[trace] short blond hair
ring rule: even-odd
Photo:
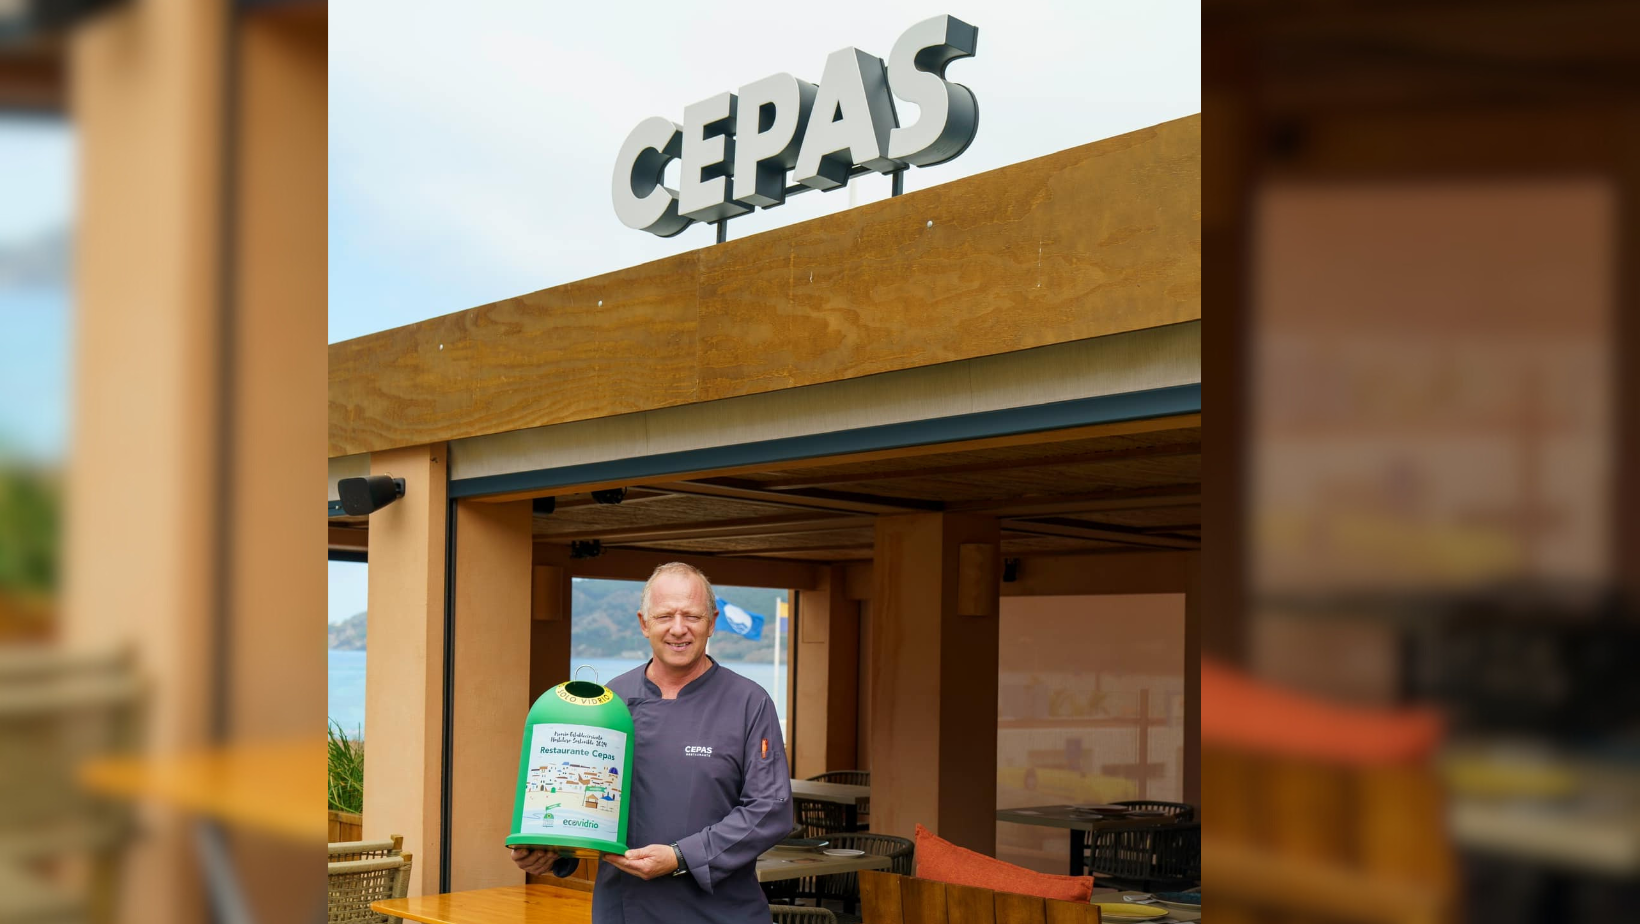
[[[715,591],[710,581],[702,571],[694,566],[683,562],[670,562],[658,566],[644,584],[640,604],[640,613],[648,619],[651,599],[651,588],[655,580],[666,575],[684,575],[691,576],[698,580],[705,591],[710,611],[715,614],[717,610]]]

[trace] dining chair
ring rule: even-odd
[[[107,922],[115,916],[125,852],[134,839],[135,819],[131,805],[92,794],[78,784],[77,769],[94,760],[139,750],[148,691],[129,649],[86,652],[43,646],[0,651],[0,866],[20,872],[17,895],[46,893],[30,887],[36,869],[84,868],[88,881],[79,891],[84,919]],[[10,893],[0,886],[0,906]]]
[[[371,910],[371,903],[379,900],[405,897],[408,892],[413,855],[409,854],[393,856],[334,862],[329,864],[327,899],[328,924],[386,924],[403,921]]]
[[[769,905],[772,924],[837,924],[837,918],[833,912],[824,908],[787,905]]]
[[[802,828],[802,837],[828,837],[833,834],[847,832],[849,828],[845,806],[838,803],[793,796],[793,813],[795,822]]]
[[[870,771],[858,770],[832,770],[807,778],[811,781],[828,782],[849,785],[870,786]],[[870,800],[863,800],[857,810],[858,824],[857,831],[869,828]]]
[[[1087,867],[1089,872],[1105,880],[1101,884],[1123,889],[1158,891],[1191,887],[1200,881],[1200,823],[1192,822],[1134,829],[1097,831],[1091,834]]]
[[[1187,803],[1152,800],[1122,800],[1110,804],[1125,806],[1135,810],[1150,811],[1160,811],[1169,814],[1173,823],[1186,823],[1195,821],[1195,807]]]
[[[910,876],[914,873],[914,843],[911,839],[891,835],[861,832],[830,835],[831,848],[863,850],[867,855],[888,857],[891,861],[889,872]],[[860,900],[860,889],[858,873],[850,872],[817,877],[811,887],[820,901],[833,900],[842,902],[844,912],[849,915],[853,914]]]
[[[856,770],[834,770],[824,772],[806,779],[810,781],[829,782],[850,785],[870,786],[870,771]]]
[[[329,862],[364,859],[370,859],[401,855],[403,835],[391,835],[388,839],[373,841],[356,841],[334,842],[329,844]]]

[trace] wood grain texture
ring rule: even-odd
[[[1052,900],[1044,900],[1044,916],[1045,924],[1100,924],[1100,908],[1092,904]]]
[[[941,882],[902,876],[901,883],[903,920],[907,924],[947,924],[948,916],[946,898],[946,885]]]
[[[372,909],[390,916],[424,924],[555,924],[586,924],[591,921],[591,893],[541,884],[529,884],[380,901],[372,903]]]
[[[996,893],[986,889],[952,884],[947,884],[946,889],[947,919],[948,924],[996,924],[994,898]]]
[[[1040,897],[999,891],[995,893],[995,911],[997,924],[1044,924],[1044,900]]]
[[[861,892],[861,910],[862,920],[871,924],[898,924],[902,919],[902,885],[906,880],[902,876],[880,871],[862,871],[858,874]]]
[[[330,346],[330,455],[337,456],[780,390],[1200,319],[1200,116],[1191,116],[943,185],[738,240]]]

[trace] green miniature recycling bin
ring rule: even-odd
[[[600,684],[573,679],[549,689],[531,706],[525,726],[511,836],[505,838],[508,846],[555,847],[560,854],[583,857],[626,852],[633,725],[630,713],[622,699]]]

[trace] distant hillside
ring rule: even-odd
[[[649,645],[639,629],[636,613],[640,605],[642,583],[588,579],[573,581],[573,657],[647,657],[650,651]],[[774,627],[778,601],[785,595],[781,590],[747,588],[718,588],[719,593],[727,600],[749,611],[766,617],[761,641],[752,641],[728,632],[721,623],[711,642],[712,654],[724,660],[764,663],[773,661]]]
[[[340,623],[329,625],[329,648],[343,650],[366,650],[366,612],[362,611]]]
[[[649,644],[640,632],[636,614],[640,604],[642,583],[588,579],[573,581],[573,657],[612,658],[626,657],[641,658],[650,655]],[[754,642],[727,631],[721,623],[711,642],[711,653],[722,660],[761,663],[772,662],[777,602],[784,597],[784,591],[752,588],[717,588],[724,598],[749,611],[765,616],[762,639]],[[342,622],[329,626],[329,648],[345,650],[366,650],[366,612],[360,612]]]

